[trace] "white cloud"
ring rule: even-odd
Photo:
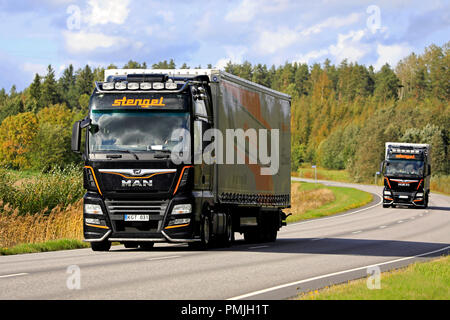
[[[87,23],[91,26],[108,24],[109,23],[119,24],[123,24],[126,20],[130,11],[129,7],[130,0],[110,0],[106,1],[100,0],[89,0],[88,4],[90,7],[90,14],[86,16]]]
[[[37,73],[37,74],[41,75],[41,76],[46,74],[47,72],[47,68],[48,66],[41,64],[37,64],[33,63],[25,62],[21,67],[23,71],[30,73],[34,75]]]
[[[396,64],[402,59],[409,55],[413,50],[407,43],[403,43],[401,44],[387,45],[377,44],[377,52],[379,56],[374,66],[375,70],[379,70],[384,64],[388,63],[391,67],[395,67]]]
[[[341,62],[342,60],[346,59],[350,62],[356,62],[366,55],[370,50],[370,46],[367,44],[361,42],[362,38],[366,35],[367,30],[360,30],[356,31],[351,31],[347,34],[338,34],[338,40],[336,45],[329,45],[329,52],[334,56],[337,63]]]
[[[322,32],[324,28],[329,28],[336,29],[345,26],[353,24],[359,21],[363,15],[362,13],[351,13],[350,15],[343,17],[332,17],[327,19],[322,22],[307,28],[301,31],[301,35],[308,36],[312,34],[317,34]]]
[[[171,11],[164,11],[162,10],[157,12],[158,15],[161,16],[166,23],[173,23],[175,20],[174,13]]]
[[[229,22],[248,22],[252,21],[254,17],[260,13],[273,13],[282,11],[287,8],[288,0],[242,0],[242,2],[236,7],[227,13],[225,20]]]
[[[231,61],[233,63],[239,64],[243,62],[243,58],[245,54],[246,54],[248,50],[246,47],[240,46],[225,46],[224,48],[226,53],[226,57],[219,59],[215,66],[217,68],[223,70],[227,64],[227,63]]]
[[[69,32],[65,31],[63,35],[65,39],[65,44],[68,51],[72,53],[78,53],[91,52],[97,49],[102,48],[108,48],[113,47],[118,48],[126,45],[130,42],[124,38],[115,36],[108,36],[101,33],[91,33],[82,31],[78,32]]]
[[[256,45],[257,52],[263,55],[268,54],[272,54],[293,44],[299,39],[300,34],[295,31],[285,27],[281,27],[276,31],[261,31],[259,39]]]
[[[319,50],[314,50],[309,52],[305,54],[300,54],[295,60],[300,63],[306,63],[308,64],[311,60],[315,60],[321,57],[325,56],[330,53],[329,52],[327,49],[323,49]]]

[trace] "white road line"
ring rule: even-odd
[[[360,230],[359,231],[355,231],[351,233],[353,234],[357,234],[363,232]]]
[[[28,275],[28,273],[17,273],[17,274],[1,275],[0,278],[6,278],[18,276]]]
[[[326,238],[315,238],[311,239],[311,241],[317,241],[325,239]]]
[[[264,246],[260,246],[250,247],[247,249],[258,249],[263,248],[267,248],[270,246],[265,245]]]
[[[386,227],[388,226],[383,225],[383,226],[378,227],[381,229],[387,228]]]
[[[399,221],[396,222],[398,223],[403,223],[403,221],[401,220]]]
[[[393,263],[428,255],[450,249],[450,245],[441,249],[436,250],[413,256],[398,259],[371,265],[361,267],[342,271],[328,274],[289,283],[284,284],[269,288],[253,292],[238,296],[227,299],[228,300],[238,300],[265,293],[276,290],[291,286],[297,285],[312,281],[334,276],[343,274],[355,271],[363,270],[369,268]]]
[[[173,259],[181,257],[182,256],[167,256],[165,257],[159,257],[146,259],[146,261],[155,261],[160,260]]]

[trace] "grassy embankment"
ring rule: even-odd
[[[317,168],[317,180],[329,180],[342,182],[355,183],[352,179],[349,174],[346,170],[334,170],[321,168]],[[443,176],[432,176],[431,181],[430,188],[432,192],[436,192],[448,195],[450,195],[450,175],[445,175]],[[313,168],[309,167],[305,168],[299,168],[297,172],[292,173],[292,175],[300,178],[313,179],[315,178],[315,173]],[[379,176],[377,180],[377,185],[382,186],[383,182],[382,176]],[[367,181],[364,183],[371,184],[375,184],[375,175],[372,181]]]
[[[287,220],[288,223],[297,221],[322,217],[331,215],[362,206],[372,201],[373,197],[371,194],[353,188],[331,187],[319,184],[299,182],[293,182],[291,189],[292,208],[285,211],[293,214]]]
[[[73,168],[64,172],[55,172],[47,174],[31,172],[0,171],[0,181],[5,187],[0,192],[0,237],[0,255],[34,252],[39,252],[89,247],[86,243],[82,242],[82,203],[80,199],[83,192],[79,169]],[[346,188],[328,187],[318,184],[293,182],[292,187],[292,209],[287,211],[294,214],[288,218],[289,222],[326,216],[364,205],[372,200],[371,195],[358,190]]]
[[[381,288],[372,290],[368,289],[367,284],[367,279],[363,279],[347,282],[349,283],[329,287],[321,290],[307,293],[300,295],[297,299],[310,300],[425,300],[446,300],[450,299],[450,256],[446,256],[433,261],[413,264],[405,268],[383,273],[381,275]]]

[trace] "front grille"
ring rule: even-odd
[[[115,232],[157,232],[161,227],[162,221],[168,205],[168,201],[155,201],[133,200],[106,200],[105,202],[107,210]],[[142,222],[124,221],[125,215],[134,215],[132,214],[141,215],[149,215],[149,221]]]

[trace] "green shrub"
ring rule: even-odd
[[[14,175],[6,170],[0,170],[0,199],[4,204],[8,204],[12,207],[17,209],[21,215],[29,213],[34,214],[40,212],[48,213],[58,205],[64,208],[80,199],[83,195],[82,171],[78,166],[70,165],[63,169],[53,169],[46,173],[38,173],[30,178],[22,179],[15,181]]]

